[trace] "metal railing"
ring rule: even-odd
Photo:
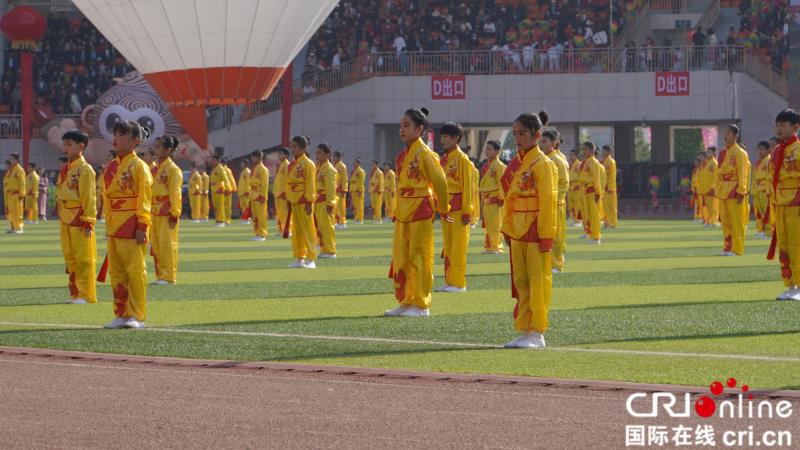
[[[720,0],[712,0],[708,7],[701,17],[698,21],[695,28],[700,28],[703,30],[707,30],[716,22],[719,17],[720,13]]]
[[[18,114],[0,114],[0,138],[9,139],[18,139],[22,137],[22,116]],[[37,126],[33,126],[31,132],[31,138],[46,138],[43,130]],[[58,119],[72,119],[80,128],[81,120],[81,115],[59,115]]]
[[[614,43],[616,47],[623,47],[628,41],[634,41],[642,24],[647,20],[650,14],[650,1],[644,1],[641,7],[632,11],[627,18],[627,23],[620,34],[615,37]]]
[[[660,12],[664,11],[669,12],[675,14],[686,12],[688,8],[688,0],[650,0],[649,4],[652,11],[656,12]]]

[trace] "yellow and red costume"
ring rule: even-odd
[[[384,174],[384,184],[385,186],[383,199],[385,210],[385,216],[390,219],[393,219],[395,215],[397,188],[397,174],[391,169],[387,169]]]
[[[474,166],[467,156],[457,145],[441,157],[440,162],[446,176],[447,188],[447,196],[452,222],[442,221],[443,247],[442,256],[444,260],[445,276],[445,285],[461,288],[466,288],[466,264],[470,233],[470,224],[475,209],[474,205],[477,200],[474,196]],[[466,224],[462,223],[466,220]]]
[[[699,171],[699,181],[698,179],[699,194],[703,197],[704,215],[704,223],[707,225],[716,225],[719,221],[719,202],[714,192],[714,185],[716,178],[716,174],[718,167],[717,159],[713,157],[704,161]]]
[[[316,189],[315,181],[316,175],[316,167],[307,155],[303,154],[289,165],[286,183],[286,197],[289,203],[290,209],[293,253],[295,258],[311,261],[316,260],[316,229],[313,218]],[[283,237],[287,236],[286,230]],[[305,208],[309,207],[310,212]]]
[[[741,256],[744,252],[744,244],[746,224],[746,218],[749,218],[749,203],[747,199],[749,195],[751,165],[746,151],[737,144],[733,145],[719,152],[719,166],[715,173],[714,188],[715,196],[719,199],[720,211],[724,241],[723,251],[731,252]]]
[[[210,187],[213,198],[213,205],[215,213],[215,221],[218,223],[225,223],[227,219],[226,211],[227,193],[230,188],[228,182],[228,176],[224,166],[218,163],[214,167],[211,173],[210,180]]]
[[[582,212],[584,231],[589,238],[596,241],[601,239],[600,212],[601,203],[605,185],[604,181],[605,173],[602,164],[592,155],[585,157],[581,164],[581,169],[579,177],[583,202]]]
[[[26,175],[19,163],[14,163],[7,171],[4,176],[4,196],[5,214],[10,224],[11,231],[23,231],[24,200],[26,191]]]
[[[227,179],[227,184],[228,188],[225,194],[225,223],[231,224],[232,218],[233,194],[238,192],[238,187],[233,173],[229,166],[223,166]]]
[[[188,190],[191,213],[191,220],[199,220],[203,218],[202,213],[203,183],[203,179],[198,171],[193,171],[188,182]]]
[[[370,177],[369,188],[371,204],[373,212],[373,220],[377,221],[382,220],[383,193],[385,189],[384,180],[384,173],[378,168],[376,168],[371,171]]]
[[[602,163],[606,177],[603,199],[604,219],[605,225],[615,229],[618,225],[618,206],[617,183],[616,177],[617,173],[617,167],[615,159],[609,155],[604,158]]]
[[[317,167],[316,190],[316,194],[314,216],[319,237],[321,252],[327,254],[336,254],[335,229],[336,224],[334,215],[337,202],[337,197],[336,192],[338,175],[337,171],[329,161],[325,161]]]
[[[350,176],[349,182],[349,186],[354,213],[354,221],[359,222],[363,222],[364,218],[365,186],[366,174],[363,168],[359,165],[354,168]]]
[[[800,286],[800,231],[800,176],[800,142],[796,136],[793,137],[777,146],[772,155],[770,166],[773,172],[771,195],[773,199],[775,228],[768,256],[771,260],[776,250],[778,251],[781,273],[785,287]]]
[[[500,232],[501,224],[501,211],[504,200],[504,193],[501,187],[500,180],[506,169],[506,165],[498,158],[485,163],[481,170],[481,175],[479,191],[483,200],[483,228],[485,229],[484,250],[490,252],[502,252],[503,246]]]
[[[772,172],[770,171],[771,155],[767,154],[765,157],[757,161],[755,165],[755,172],[753,188],[753,199],[757,231],[761,233],[771,234],[772,230],[772,217],[770,203],[770,194],[772,179]]]
[[[347,207],[347,202],[346,198],[349,190],[348,188],[349,182],[347,172],[347,167],[344,162],[341,160],[334,166],[337,172],[337,187],[336,191],[337,197],[337,202],[335,215],[337,224],[342,225],[346,225],[347,221],[346,213]]]
[[[152,226],[150,230],[151,245],[155,266],[156,278],[175,284],[176,281],[178,264],[179,222],[182,212],[182,194],[181,190],[183,181],[182,171],[171,158],[167,158],[158,164],[152,187],[152,199],[151,212]]]
[[[251,176],[251,170],[247,167],[242,170],[239,178],[238,187],[238,192],[240,213],[243,220],[249,219],[252,212],[251,210],[250,193],[250,186],[249,184]]]
[[[560,271],[564,270],[566,242],[566,216],[567,202],[566,198],[569,190],[570,181],[569,174],[569,164],[567,159],[558,149],[554,149],[551,153],[547,155],[556,166],[558,178],[557,182],[558,192],[557,203],[556,232],[554,239],[552,252],[552,267]]]
[[[262,162],[258,162],[253,168],[248,181],[250,190],[249,197],[252,221],[255,236],[267,238],[268,234],[268,209],[269,187],[269,180],[270,176],[268,168]]]
[[[85,230],[94,230],[97,216],[96,183],[96,175],[91,165],[87,163],[82,155],[62,167],[59,173],[56,186],[61,245],[69,281],[70,296],[73,300],[81,298],[90,303],[97,303],[95,273],[97,260],[96,237],[94,231],[86,238]]]
[[[30,221],[37,221],[39,217],[38,205],[39,195],[38,187],[40,178],[38,174],[35,170],[31,169],[26,179],[25,209],[27,213],[27,219]]]
[[[288,226],[286,222],[291,220],[288,213],[287,188],[286,182],[287,182],[289,163],[288,159],[284,159],[280,164],[276,172],[273,183],[273,195],[275,199],[276,220],[279,233],[283,233],[285,229],[291,229],[290,224]]]
[[[209,196],[210,190],[210,179],[209,175],[205,172],[201,173],[202,181],[202,186],[201,211],[201,219],[206,220],[209,218],[210,204]]]
[[[568,207],[573,221],[578,222],[583,220],[582,212],[583,208],[583,196],[579,180],[580,176],[581,160],[576,158],[569,166],[569,182]]]

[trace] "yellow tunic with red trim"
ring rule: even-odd
[[[301,204],[313,203],[315,198],[316,190],[316,185],[315,181],[316,175],[316,165],[304,154],[289,165],[286,183],[286,198],[292,205]]]
[[[134,239],[136,230],[145,230],[151,225],[151,190],[152,180],[151,171],[146,163],[132,152],[124,156],[117,156],[106,168],[103,181],[105,185],[104,203],[108,208],[106,228],[106,235],[110,237]]]
[[[15,164],[15,166],[8,170],[4,176],[4,195],[16,195],[20,197],[24,197],[26,188],[26,176],[24,171],[19,164]],[[6,201],[6,205],[8,205],[8,201]]]
[[[746,151],[737,144],[731,146],[721,151],[719,155],[719,164],[718,168],[715,172],[714,185],[715,197],[722,199],[729,199],[740,195],[745,196],[749,193],[751,165]]]
[[[384,174],[382,170],[375,168],[371,173],[369,186],[369,190],[370,194],[382,194],[385,189],[385,183]]]
[[[448,202],[450,206],[450,211],[454,213],[460,212],[461,216],[470,216],[476,211],[474,193],[474,166],[465,153],[458,146],[441,157],[440,162],[446,174],[448,198]],[[459,220],[460,216],[453,219]]]
[[[518,154],[509,164],[501,180],[505,195],[501,232],[512,239],[525,242],[553,241],[557,230],[556,213],[558,197],[558,174],[556,165],[536,146],[526,151],[522,157]],[[547,211],[540,214],[540,210]]]
[[[800,206],[800,141],[793,139],[794,140],[785,147],[783,154],[783,158],[780,165],[780,169],[777,174],[777,184],[776,189],[772,189],[774,199],[773,204],[780,206]],[[774,165],[780,163],[773,157],[770,166],[774,175]]]
[[[336,192],[338,184],[338,173],[336,169],[329,161],[325,161],[316,168],[317,175],[316,184],[317,195],[315,200],[317,204],[323,204],[328,207],[334,207],[338,199]]]
[[[753,188],[755,192],[768,194],[771,190],[770,186],[772,182],[772,173],[770,169],[771,157],[769,154],[757,161],[755,167],[754,181]]]
[[[602,164],[593,156],[592,156],[585,159],[582,164],[580,175],[578,180],[584,195],[602,195],[605,189],[604,176],[604,170]]]
[[[155,175],[152,190],[153,198],[151,208],[151,214],[155,216],[170,216],[173,222],[180,218],[182,211],[182,189],[183,175],[180,169],[171,158],[167,158],[157,166],[157,171]]]
[[[262,163],[255,165],[249,177],[250,199],[252,202],[263,203],[267,202],[269,190],[269,169]]]
[[[288,174],[288,170],[289,164],[288,159],[282,161],[277,170],[274,178],[273,185],[273,194],[276,199],[281,198],[285,198],[286,194],[286,182]]]
[[[193,197],[194,196],[202,196],[203,192],[203,178],[198,171],[193,171],[190,177],[188,184],[188,194]]]
[[[500,180],[506,169],[506,165],[498,158],[493,161],[489,162],[484,165],[481,171],[481,177],[479,186],[479,190],[486,204],[501,204],[504,197],[504,193],[501,187]]]
[[[227,172],[222,164],[217,164],[214,168],[211,173],[210,180],[210,189],[212,194],[217,195],[225,194],[230,188],[228,183],[228,179]]]
[[[66,225],[92,229],[96,221],[97,212],[96,191],[96,175],[91,165],[87,163],[82,155],[62,167],[57,180],[56,191],[58,205],[57,210],[60,221]]]
[[[397,204],[395,213],[396,221],[403,223],[432,219],[437,204],[439,214],[446,214],[450,211],[447,200],[447,183],[444,173],[439,164],[438,157],[421,139],[417,139],[397,157],[396,166],[398,170],[398,189]],[[431,200],[432,196],[437,200],[434,205]]]

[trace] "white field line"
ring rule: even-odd
[[[350,336],[313,335],[280,333],[231,331],[166,328],[145,328],[144,331],[153,331],[173,333],[200,334],[226,336],[243,336],[285,338],[317,340],[366,342],[379,343],[421,345],[444,346],[463,348],[473,348],[492,349],[503,348],[502,345],[485,343],[472,343],[445,341],[393,339],[389,338]],[[586,353],[600,353],[628,355],[701,358],[710,358],[728,360],[781,362],[800,362],[800,357],[770,356],[722,354],[682,352],[612,349],[600,348],[548,347],[545,349],[551,351]],[[100,326],[73,324],[41,323],[9,322],[0,322],[0,326],[44,327],[53,328],[88,329],[104,329]]]

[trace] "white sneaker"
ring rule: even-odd
[[[260,242],[266,241],[266,238],[261,236],[253,236],[255,237],[251,238],[251,241]]]
[[[574,223],[573,227],[577,227],[578,228],[583,227],[583,226],[582,222],[575,222],[575,225]]]
[[[445,292],[445,290],[450,286],[446,284],[443,285],[439,287],[434,289],[433,292]]]
[[[792,293],[787,296],[786,300],[793,301],[800,301],[800,289],[796,288]]]
[[[316,269],[316,266],[315,261],[309,261],[311,262],[306,262],[303,266],[303,268],[308,269]]]
[[[250,225],[251,223],[251,221],[249,220],[243,220],[240,222],[244,225]]]
[[[145,327],[144,322],[137,321],[134,317],[130,317],[126,322],[124,326],[125,328],[136,329],[141,329]]]
[[[302,259],[298,259],[293,263],[287,266],[287,268],[304,268],[305,266],[304,262]]]
[[[720,253],[719,256],[738,256],[735,253],[727,251],[724,251]]]
[[[159,279],[151,283],[151,285],[158,286],[173,285],[170,282],[162,279]]]
[[[386,310],[384,313],[384,316],[389,317],[395,317],[399,316],[409,308],[410,307],[402,305],[390,310]]]
[[[335,259],[337,258],[336,254],[324,253],[322,253],[318,255],[318,258],[323,259]]]
[[[792,296],[796,294],[800,291],[797,286],[792,286],[794,287],[790,287],[776,298],[776,300],[782,301],[787,300],[792,300]]]
[[[501,254],[501,252],[496,250],[486,250],[482,252],[482,254],[489,255],[497,255]]]
[[[504,344],[504,348],[517,348],[517,343],[521,340],[528,336],[525,334],[521,334],[514,339]]]
[[[128,322],[128,318],[117,318],[105,325],[106,330],[107,329],[119,329],[124,328],[127,322]]]
[[[80,304],[85,304],[89,303],[84,299],[82,298],[78,298],[76,299],[71,301],[68,303],[77,305]]]
[[[516,348],[523,348],[534,349],[543,348],[546,346],[544,338],[542,334],[536,332],[532,332],[525,335],[520,339],[516,342]]]
[[[364,224],[364,221],[358,221],[357,224],[362,225]]]
[[[452,293],[463,293],[467,291],[466,287],[461,287],[461,288],[454,286],[449,286],[449,285],[445,287],[444,288],[441,292]]]
[[[200,219],[196,219],[191,221],[194,223],[201,223],[201,220]]]
[[[25,232],[21,229],[19,230],[14,230],[13,229],[12,234],[22,234]]]
[[[223,222],[219,222],[214,224],[214,227],[221,228],[226,226],[227,225]]]
[[[345,224],[341,224],[341,229],[347,229],[347,225]]]
[[[583,234],[578,238],[581,239],[588,239],[588,235],[584,234]]]
[[[563,272],[561,270],[556,268],[552,268],[552,274],[559,274]]]
[[[589,239],[587,242],[587,244],[592,245],[600,245],[602,241],[598,240]]]
[[[412,306],[403,311],[398,315],[401,317],[429,317],[430,313],[429,309],[421,309],[415,306]]]

